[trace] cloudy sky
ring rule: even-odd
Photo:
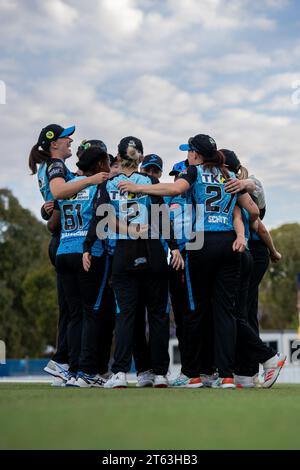
[[[84,138],[100,138],[106,142],[110,152],[115,154],[118,142],[124,135],[135,135],[143,140],[145,151],[158,153],[165,161],[165,180],[172,164],[184,158],[177,146],[196,133],[207,133],[213,136],[219,147],[234,149],[244,165],[264,183],[268,206],[266,222],[270,228],[285,222],[299,221],[300,135],[300,6],[297,0],[87,0],[0,0],[0,37],[1,45],[0,80],[6,84],[6,104],[0,104],[1,167],[0,186],[12,189],[23,205],[38,214],[42,200],[38,190],[36,177],[30,176],[27,164],[29,150],[37,139],[40,129],[51,122],[77,126],[74,147]],[[0,103],[3,99],[3,83],[0,84]],[[75,156],[67,164],[74,169]]]

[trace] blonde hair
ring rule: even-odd
[[[237,174],[237,178],[240,180],[247,179],[248,177],[248,173],[249,175],[247,168],[241,165],[239,169]]]
[[[140,162],[140,158],[142,155],[136,148],[132,146],[128,146],[126,154],[126,157],[121,158],[121,167],[122,169],[127,168],[138,168],[138,166]]]

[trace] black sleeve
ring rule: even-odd
[[[54,161],[49,163],[46,173],[48,178],[49,182],[54,179],[58,177],[66,179],[66,168],[64,162],[60,160],[56,160]]]
[[[52,214],[49,215],[45,210],[44,208],[44,204],[41,208],[41,218],[42,216],[43,220],[48,221],[51,217]]]
[[[48,221],[48,219],[49,221],[52,215],[52,212],[50,215],[45,211],[44,206],[44,204],[41,208],[41,215],[43,219],[44,220]],[[59,204],[58,203],[56,199],[54,202],[54,205],[53,210],[60,210]]]
[[[262,221],[264,217],[266,212],[266,207],[265,207],[261,209],[259,209],[260,213],[260,218]]]
[[[152,196],[154,195],[150,196],[151,200],[151,204],[154,204],[159,205],[160,209],[161,209],[160,213],[159,222],[159,233],[162,234],[162,219],[163,217],[167,217],[169,219],[170,223],[170,237],[165,239],[168,245],[170,250],[178,249],[178,245],[176,239],[175,239],[173,222],[170,217],[170,208],[165,202],[162,196]],[[149,176],[152,182],[152,184],[157,184],[160,182],[157,178]]]
[[[179,175],[179,179],[183,179],[187,181],[191,187],[196,181],[197,179],[197,169],[195,165],[191,165],[189,166],[188,167],[186,173],[183,173]]]
[[[83,244],[83,248],[84,252],[88,252],[91,253],[91,249],[98,237],[97,234],[97,226],[99,222],[105,216],[97,216],[96,214],[98,207],[102,204],[111,202],[106,188],[106,181],[98,186],[98,189],[94,201],[94,211],[93,216],[90,223],[87,235]]]

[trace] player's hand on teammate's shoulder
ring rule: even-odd
[[[97,185],[102,183],[108,179],[109,177],[109,173],[105,172],[101,172],[99,173],[98,173],[89,177],[90,179],[91,184],[94,185],[94,184]]]
[[[246,247],[246,241],[245,237],[241,236],[237,236],[236,240],[233,243],[232,247],[233,251],[239,252],[241,253],[245,251]]]
[[[244,191],[245,187],[244,181],[242,180],[234,179],[232,178],[228,180],[228,181],[225,185],[225,189],[226,193],[229,193],[234,194],[239,192]]]
[[[275,252],[270,252],[270,257],[271,261],[275,263],[280,261],[282,259],[282,255],[277,251],[273,251]]]
[[[83,253],[82,261],[83,263],[83,267],[86,272],[88,272],[91,266],[91,254],[88,252],[84,252],[86,253]]]
[[[124,192],[130,192],[134,193],[138,192],[137,189],[137,185],[129,181],[127,181],[123,180],[125,181],[120,181],[118,184],[118,189]]]

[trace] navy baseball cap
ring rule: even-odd
[[[109,166],[108,159],[108,155],[107,153],[102,151],[99,147],[93,146],[92,146],[88,148],[79,156],[78,162],[76,164],[79,169],[83,171],[86,171],[93,167],[96,163],[101,161],[105,163],[106,161]]]
[[[110,166],[114,165],[118,160],[116,155],[116,157],[115,158],[112,154],[108,154],[110,161]]]
[[[226,149],[221,149],[220,151],[222,152],[225,158],[225,164],[228,168],[228,169],[236,174],[237,174],[241,166],[240,160],[238,158],[234,151],[233,151]]]
[[[187,168],[187,164],[185,159],[184,161],[181,161],[174,164],[172,169],[170,173],[168,174],[171,176],[175,176],[182,172],[183,171]]]
[[[60,138],[71,136],[75,131],[75,126],[71,126],[67,128],[63,128],[62,126],[55,124],[51,124],[42,129],[40,133],[38,140],[38,145],[42,147],[44,151],[45,150],[48,150],[52,141],[55,141]]]
[[[208,158],[212,155],[213,152],[217,150],[217,146],[215,140],[211,137],[208,135],[202,134],[198,134],[193,137],[190,137],[187,144],[181,144],[178,148],[182,151],[195,151]]]
[[[163,162],[161,158],[158,155],[154,154],[150,154],[145,156],[141,165],[141,168],[145,168],[149,166],[154,166],[158,167],[160,171],[163,171]]]

